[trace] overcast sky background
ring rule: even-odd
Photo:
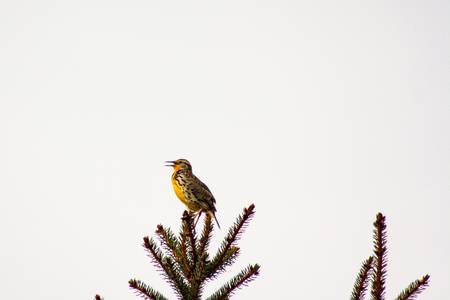
[[[235,294],[234,299],[348,299],[362,262],[372,254],[372,224],[379,211],[387,216],[388,249],[387,299],[393,299],[411,282],[429,273],[432,283],[418,299],[448,299],[450,291],[450,1],[152,1],[1,1],[0,6],[0,299],[93,299],[97,292],[108,300],[137,298],[128,287],[128,279],[138,278],[173,300],[175,296],[141,247],[143,236],[153,236],[158,223],[178,231],[184,206],[175,196],[170,181],[172,169],[164,167],[164,161],[185,158],[191,161],[194,173],[210,187],[217,201],[217,217],[223,229],[215,231],[210,250],[215,253],[228,229],[243,209],[254,202],[257,212],[239,244],[243,253],[230,270],[205,288],[206,297],[250,263],[262,265],[260,277]]]

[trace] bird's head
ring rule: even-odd
[[[181,169],[181,170],[185,170],[192,171],[192,169],[191,165],[188,160],[184,159],[179,159],[175,161],[166,161],[167,165],[165,166],[169,166],[173,167],[175,172]]]

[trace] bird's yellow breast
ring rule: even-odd
[[[187,205],[184,194],[183,193],[182,189],[178,182],[175,178],[175,173],[176,173],[175,171],[172,177],[172,182],[174,191],[177,196],[180,200],[182,202],[186,205]]]

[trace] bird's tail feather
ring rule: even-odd
[[[214,212],[210,211],[208,211],[208,214],[215,219],[215,221],[219,229],[220,229],[220,226],[218,221],[216,217]]]

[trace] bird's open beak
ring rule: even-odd
[[[175,165],[175,161],[166,161],[165,164],[166,162],[166,167],[174,167]]]

